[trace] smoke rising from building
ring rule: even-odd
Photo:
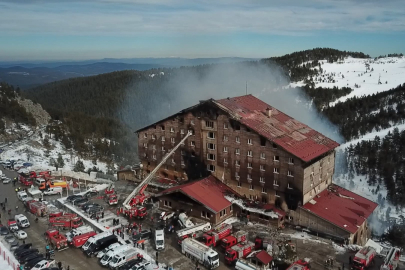
[[[324,118],[312,107],[311,102],[299,88],[288,88],[289,79],[278,66],[256,62],[244,62],[242,63],[209,65],[183,68],[152,71],[147,80],[133,85],[127,89],[124,105],[119,113],[122,120],[135,130],[167,117],[199,102],[210,98],[217,99],[245,95],[247,93],[255,96],[281,111],[304,123],[338,142],[343,142],[337,128]]]

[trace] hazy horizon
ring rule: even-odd
[[[317,47],[326,47],[350,51],[359,51],[375,56],[391,53],[404,53],[405,33],[405,11],[402,0],[377,1],[373,0],[322,0],[251,1],[233,0],[210,1],[202,0],[74,0],[70,1],[54,0],[0,0],[0,34],[2,38],[0,57],[1,61],[78,61],[109,58],[165,58],[169,57],[194,58],[240,57],[245,58],[263,58],[281,55]]]

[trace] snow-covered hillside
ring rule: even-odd
[[[332,88],[335,86],[340,88],[343,87],[351,87],[354,91],[348,95],[342,97],[330,104],[332,106],[338,102],[342,102],[351,97],[358,96],[367,95],[389,90],[396,87],[400,84],[405,83],[405,57],[388,57],[377,59],[361,59],[349,57],[342,61],[331,63],[327,63],[327,60],[319,61],[321,64],[322,73],[312,79],[316,87]],[[290,84],[292,87],[305,85],[304,81],[296,82]],[[319,66],[315,68],[319,70]]]
[[[33,165],[26,170],[54,170],[57,169],[49,164],[51,159],[57,160],[59,153],[62,155],[65,166],[58,169],[73,170],[75,164],[79,159],[76,153],[67,151],[60,141],[56,141],[52,138],[49,139],[50,146],[48,151],[43,145],[43,138],[39,136],[44,134],[44,128],[33,131],[27,126],[21,125],[21,128],[25,130],[29,134],[33,134],[30,136],[26,136],[23,140],[17,141],[12,144],[1,147],[5,150],[0,155],[0,159],[4,161],[7,160],[16,160],[15,168],[26,162]],[[80,159],[83,163],[85,170],[95,167],[105,173],[107,172],[107,164],[99,161],[94,165],[92,160]]]

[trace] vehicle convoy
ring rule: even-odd
[[[219,267],[219,257],[218,253],[209,247],[200,242],[196,240],[191,238],[187,238],[182,241],[182,253],[188,257],[192,258],[197,261],[208,269],[213,269]]]
[[[108,232],[103,232],[96,235],[92,237],[90,237],[82,247],[82,250],[85,251],[93,244],[98,240],[108,236],[111,235],[112,235],[112,233],[107,231]]]
[[[250,242],[245,242],[247,243],[241,243],[231,247],[226,250],[225,255],[225,260],[228,265],[232,265],[235,264],[238,259],[246,258],[255,248],[255,247],[254,243]]]
[[[352,264],[352,268],[358,270],[363,270],[367,268],[372,264],[374,263],[374,259],[377,253],[376,252],[375,248],[374,248],[370,246],[365,246],[356,253],[353,259]]]
[[[391,247],[387,255],[384,260],[384,263],[381,265],[380,270],[396,270],[398,267],[399,260],[401,252],[401,250],[400,249],[395,247]]]
[[[80,235],[88,233],[94,231],[91,226],[80,226],[82,227],[75,228],[70,231],[67,233],[66,234],[67,241],[70,242],[72,241],[74,237]]]
[[[239,231],[234,234],[230,235],[226,237],[221,240],[221,247],[225,250],[241,242],[242,242],[246,241],[248,233],[244,231]]]
[[[103,238],[99,239],[90,245],[84,252],[87,257],[90,257],[95,256],[101,251],[112,244],[118,242],[118,239],[116,235],[110,235]]]
[[[78,248],[85,244],[89,238],[90,238],[96,235],[96,232],[93,231],[79,235],[73,237],[71,242],[68,244],[70,244]]]
[[[114,256],[109,263],[109,268],[114,270],[119,268],[119,267],[132,260],[137,259],[137,256],[139,252],[135,249],[133,248],[131,248]]]
[[[26,216],[22,214],[18,214],[17,216],[16,214],[14,218],[18,226],[22,228],[27,228],[31,225],[30,224]]]
[[[203,235],[199,240],[207,246],[211,246],[215,247],[219,241],[226,237],[232,233],[232,225],[230,224],[224,224],[219,227],[215,229],[204,234]]]
[[[19,228],[16,221],[14,220],[16,219],[9,219],[7,225],[8,225],[8,229],[12,232],[20,230],[19,229]]]
[[[63,249],[68,248],[68,245],[66,237],[57,230],[53,229],[49,229],[51,230],[46,231],[45,235],[48,240],[51,244],[56,250],[60,250]]]
[[[49,218],[49,222],[51,226],[58,227],[62,227],[63,229],[72,228],[77,228],[83,225],[83,223],[82,219],[75,214],[65,214],[61,216]]]
[[[207,223],[200,223],[188,228],[186,228],[179,230],[176,232],[178,240],[178,244],[181,245],[181,242],[185,239],[190,237],[195,238],[197,237],[197,233],[202,232],[200,233],[205,232],[211,230],[211,225],[208,221]]]
[[[130,211],[134,206],[145,203],[144,202],[150,197],[144,193],[150,181],[154,178],[157,171],[159,171],[160,167],[168,160],[170,156],[174,154],[177,149],[183,144],[188,137],[192,135],[192,131],[189,131],[176,146],[173,147],[171,151],[166,154],[161,161],[137,187],[133,190],[123,203],[124,208],[123,213],[128,216]],[[107,192],[107,189],[104,191]],[[114,191],[110,192],[113,193]]]
[[[165,237],[164,231],[164,227],[160,227],[162,228],[157,228],[155,231],[155,246],[156,250],[164,250],[165,248],[165,240],[164,235]]]
[[[116,194],[107,194],[105,198],[105,200],[110,206],[113,205],[117,205],[118,203],[118,198]]]
[[[112,244],[101,251],[97,254],[97,258],[101,259],[107,252],[120,246],[121,246],[121,243],[117,242],[117,243]]]
[[[132,245],[122,245],[110,250],[105,254],[103,256],[100,260],[100,264],[103,266],[108,266],[108,265],[115,255],[117,255],[126,251],[130,249],[133,249]]]

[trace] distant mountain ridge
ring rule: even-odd
[[[249,58],[228,57],[230,58],[198,58],[194,59],[178,58],[144,58],[122,59],[107,58],[102,60],[91,60],[72,62],[24,63],[25,62],[0,62],[0,80],[12,85],[17,86],[23,89],[27,89],[51,82],[63,80],[76,77],[83,77],[125,70],[137,70],[142,71],[156,68],[188,66],[221,63],[230,63],[253,60]]]

